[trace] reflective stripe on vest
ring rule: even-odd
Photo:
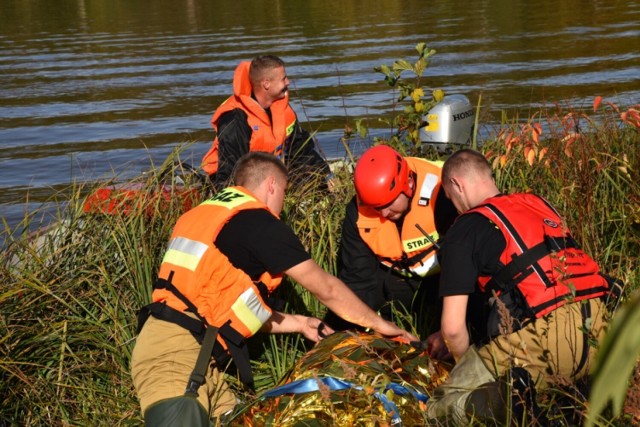
[[[261,300],[255,292],[254,288],[249,288],[241,294],[239,298],[234,303],[231,308],[234,313],[245,325],[251,332],[254,335],[271,316],[271,312],[265,309]]]
[[[426,276],[431,273],[432,274],[439,271],[439,265],[437,257],[435,252],[430,256],[423,259],[420,263],[415,265],[411,267],[411,271],[415,274],[422,277]]]
[[[170,240],[168,247],[162,262],[167,262],[187,269],[193,271],[195,271],[201,259],[208,249],[208,246],[204,243],[192,240],[182,237],[176,237]]]

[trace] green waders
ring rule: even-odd
[[[207,413],[197,399],[189,396],[180,396],[163,400],[152,405],[148,408],[144,414],[145,426],[160,427],[210,427],[210,422]]]

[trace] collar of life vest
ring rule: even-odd
[[[419,196],[418,205],[423,206],[428,206],[432,197],[439,180],[438,176],[429,172],[425,177],[420,190]]]

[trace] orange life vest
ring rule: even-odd
[[[247,142],[249,146],[249,151],[258,151],[271,153],[282,159],[285,146],[288,138],[292,135],[295,128],[297,117],[293,109],[289,106],[288,95],[272,103],[270,107],[271,117],[252,96],[252,89],[249,74],[250,61],[239,63],[235,71],[233,83],[234,94],[222,103],[215,112],[210,122],[218,133],[217,123],[221,115],[238,108],[242,109],[248,116],[247,121],[252,131],[251,139]],[[207,174],[212,175],[217,171],[219,162],[218,151],[219,140],[217,134],[211,148],[203,158],[202,168]]]
[[[507,244],[499,259],[503,267],[491,277],[480,277],[479,282],[480,289],[486,292],[495,291],[498,296],[513,291],[517,292],[516,303],[526,307],[518,307],[526,318],[538,318],[569,302],[578,301],[602,296],[607,293],[608,287],[607,281],[599,272],[599,268],[596,262],[577,246],[566,225],[557,212],[543,199],[535,195],[522,193],[505,196],[498,196],[488,199],[480,206],[468,211],[482,214],[493,222],[501,231]],[[519,313],[516,318],[524,320]]]
[[[265,302],[258,286],[242,271],[234,267],[225,255],[220,252],[214,244],[216,237],[222,228],[235,214],[245,209],[268,209],[266,205],[259,201],[247,190],[241,187],[229,187],[181,216],[175,226],[160,268],[159,279],[171,282],[175,288],[197,308],[198,314],[206,320],[209,325],[220,327],[230,320],[230,326],[245,338],[255,334],[266,321],[271,317],[272,311]],[[152,296],[153,302],[165,302],[170,307],[181,312],[187,310],[187,305],[169,289],[154,289]],[[267,293],[271,292],[280,284],[282,277],[271,277],[266,271],[259,280],[266,286]],[[219,337],[219,341],[225,346],[224,340]]]
[[[401,232],[395,222],[382,217],[372,207],[358,205],[358,214],[357,226],[361,237],[382,263],[402,274],[419,276],[423,277],[438,272],[439,267],[433,242],[437,241],[439,236],[436,230],[434,217],[437,195],[440,188],[440,182],[442,162],[434,162],[418,158],[408,157],[406,160],[411,171],[416,174],[416,184],[410,204],[410,208],[404,217]],[[417,223],[430,237],[430,239],[418,228]]]

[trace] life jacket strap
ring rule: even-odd
[[[200,351],[199,352],[194,369],[189,378],[185,391],[185,396],[189,396],[197,398],[199,387],[205,383],[206,374],[218,333],[218,329],[212,326],[206,327],[206,329]]]
[[[240,379],[245,386],[251,390],[255,390],[253,376],[250,361],[248,346],[243,336],[235,329],[231,326],[231,322],[229,321],[219,328],[219,334],[227,345],[227,349],[236,367]]]
[[[403,277],[416,278],[420,278],[421,276],[413,272],[410,268],[419,262],[424,258],[437,250],[436,246],[432,245],[430,247],[410,257],[405,253],[402,254],[402,258],[394,260],[394,259],[384,257],[380,257],[379,260],[382,266],[388,270],[394,272],[394,273]]]
[[[207,328],[204,323],[168,306],[165,302],[155,302],[144,307],[139,311],[138,318],[138,334],[141,330],[149,316],[178,325],[192,333],[199,343],[202,341]]]
[[[487,290],[494,290],[504,292],[509,292],[530,274],[533,272],[532,268],[538,261],[549,254],[553,251],[560,251],[569,248],[580,248],[571,236],[565,237],[546,237],[544,241],[528,249],[519,255],[513,256],[509,263],[492,276],[491,280],[487,284]],[[554,284],[545,282],[548,287]]]
[[[165,289],[171,292],[186,305],[189,311],[196,315],[197,318],[206,324],[206,320],[199,314],[196,306],[183,294],[173,285],[172,280],[175,271],[170,271],[168,279],[159,278],[157,279],[153,289]]]
[[[591,301],[587,300],[581,306],[582,326],[583,332],[582,336],[583,340],[582,347],[582,352],[579,363],[577,367],[574,372],[574,375],[579,374],[586,364],[590,347],[589,342],[589,334],[588,329],[586,326],[587,319],[591,318]]]

